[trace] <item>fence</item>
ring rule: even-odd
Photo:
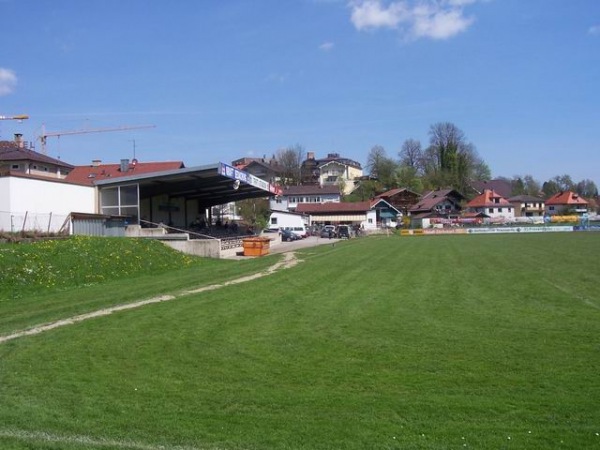
[[[12,212],[0,211],[0,231],[13,233],[26,231],[47,232],[58,232],[62,227],[69,216],[68,214],[43,213],[21,212]]]

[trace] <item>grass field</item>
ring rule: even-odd
[[[405,237],[392,236],[358,239],[297,252],[300,264],[258,279],[102,317],[0,344],[0,449],[422,449],[577,449],[600,448],[600,264],[600,234],[586,233],[524,235]],[[31,286],[17,294],[6,289],[0,301],[0,336],[47,321],[150,296],[215,283],[261,271],[281,258],[275,255],[250,261],[218,261],[196,260],[144,274],[143,267],[122,278],[81,283],[84,272],[60,287]],[[175,256],[131,249],[133,256],[153,257],[155,263]]]

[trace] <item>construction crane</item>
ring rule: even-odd
[[[45,126],[42,126],[42,132],[39,137],[42,149],[42,153],[46,155],[46,145],[48,137],[58,137],[66,135],[71,135],[93,133],[107,132],[120,131],[124,131],[136,129],[155,128],[155,125],[142,125],[138,126],[123,126],[108,128],[84,129],[67,131],[51,132],[45,132]]]
[[[0,120],[16,120],[20,121],[20,122],[24,120],[29,119],[29,116],[27,115],[22,115],[6,116],[0,115]]]

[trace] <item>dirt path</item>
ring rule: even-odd
[[[210,285],[195,289],[184,291],[175,295],[164,295],[148,299],[107,308],[44,324],[39,325],[25,330],[18,331],[8,335],[0,336],[0,344],[16,339],[27,336],[35,335],[58,328],[95,318],[109,315],[116,312],[138,308],[151,304],[169,301],[190,295],[218,289],[223,287],[242,283],[258,279],[259,278],[270,275],[281,269],[286,269],[294,266],[299,262],[294,252],[285,253],[283,259],[267,269],[265,271],[231,280],[220,284]]]

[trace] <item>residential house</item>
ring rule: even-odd
[[[405,188],[397,188],[385,192],[376,196],[375,198],[379,198],[385,200],[405,215],[407,215],[409,210],[413,205],[417,204],[421,197],[421,195],[410,190]]]
[[[37,152],[26,146],[21,134],[15,134],[15,141],[0,141],[0,170],[4,173],[17,173],[48,178],[55,178],[64,179],[70,172],[75,167],[62,161]]]
[[[267,158],[243,158],[233,162],[232,165],[235,167],[272,184],[278,184],[280,181],[282,170],[281,166],[275,158],[265,159]]]
[[[308,215],[310,218],[310,225],[347,224],[357,227],[361,227],[366,230],[373,230],[378,228],[392,226],[396,222],[391,219],[401,214],[397,209],[382,199],[374,199],[374,200],[359,202],[348,202],[317,204],[310,204],[306,203],[298,205],[296,212]]]
[[[360,163],[350,159],[342,157],[337,153],[329,153],[326,158],[319,159],[315,158],[314,152],[307,152],[307,158],[302,164],[301,170],[302,176],[302,184],[306,185],[309,184],[323,186],[337,186],[343,189],[343,194],[347,195],[353,191],[357,185],[359,179],[364,174]]]
[[[90,213],[95,211],[94,188],[79,186],[65,180],[66,176],[73,170],[74,166],[35,151],[26,147],[21,135],[17,134],[14,141],[0,141],[0,231],[15,232],[29,230],[58,231],[64,223],[71,211],[77,211]]]
[[[562,191],[545,200],[545,213],[550,216],[554,215],[583,214],[588,212],[588,202],[576,193],[571,191]]]
[[[511,197],[507,199],[514,206],[514,213],[515,217],[544,217],[545,203],[542,198],[528,195],[520,195],[518,196]]]
[[[283,188],[281,195],[270,198],[270,209],[274,211],[288,211],[292,212],[297,210],[298,206],[302,204],[340,203],[341,199],[341,195],[339,187],[334,185],[327,185],[323,186],[315,185],[303,185],[299,186],[291,186]]]
[[[423,219],[448,219],[452,217],[460,215],[462,208],[461,204],[465,199],[461,193],[453,189],[441,189],[427,192],[414,204],[409,208],[409,212],[411,220],[411,227],[416,228],[422,227],[423,223]]]
[[[473,213],[482,213],[487,215],[492,222],[497,221],[514,221],[515,214],[513,205],[507,200],[493,190],[487,189],[482,193],[466,204],[467,211]]]

